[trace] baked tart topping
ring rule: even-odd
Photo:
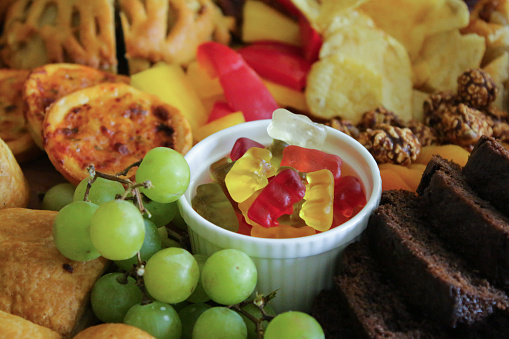
[[[192,146],[192,133],[188,122],[177,109],[165,103],[157,97],[142,92],[128,85],[121,83],[104,83],[74,92],[54,102],[47,110],[43,128],[45,149],[53,165],[72,183],[76,184],[89,175],[87,169],[92,163],[98,171],[110,174],[119,173],[131,164],[142,159],[149,150],[155,147],[170,147],[184,155]],[[134,173],[134,169],[129,174],[130,178]]]

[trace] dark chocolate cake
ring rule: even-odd
[[[337,278],[337,282],[340,288],[340,293],[343,303],[351,316],[351,323],[360,337],[377,338],[444,338],[448,337],[445,329],[421,317],[417,317],[409,312],[397,290],[390,281],[385,280],[378,269],[379,266],[368,252],[367,247],[364,243],[358,242],[349,246],[343,253],[343,272]]]
[[[395,284],[408,303],[422,309],[437,321],[451,327],[456,327],[458,323],[472,324],[489,316],[499,307],[506,309],[509,303],[506,294],[492,287],[486,280],[476,275],[460,257],[446,249],[444,245],[436,235],[432,233],[422,209],[419,199],[414,192],[402,191],[387,191],[382,194],[380,205],[370,219],[365,234],[368,240],[370,248],[380,265]]]
[[[455,251],[464,257],[477,269],[497,285],[505,288],[509,288],[509,219],[501,213],[489,202],[480,198],[472,188],[468,185],[459,165],[435,155],[429,162],[416,192],[422,197],[423,205],[433,221],[434,229],[439,236]]]
[[[504,147],[494,138],[482,136],[474,148],[466,164],[463,169],[463,172],[469,185],[483,198],[491,202],[498,210],[506,215],[509,215],[509,151]]]

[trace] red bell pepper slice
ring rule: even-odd
[[[205,68],[212,78],[218,77],[224,92],[225,98],[232,109],[236,111],[242,111],[246,121],[250,121],[262,119],[270,119],[274,110],[279,108],[274,98],[262,81],[258,74],[247,64],[240,54],[227,46],[216,42],[205,42],[198,47],[197,54],[197,59],[200,65]]]
[[[305,17],[301,16],[299,19],[300,34],[303,46],[302,47],[304,59],[312,63],[318,60],[320,50],[323,43],[323,40],[320,34],[313,28],[309,22]]]
[[[219,101],[215,102],[213,107],[209,115],[209,117],[207,123],[209,123],[213,121],[235,112],[230,106],[227,102],[222,101]]]
[[[307,61],[302,57],[298,48],[278,42],[262,42],[260,43],[254,43],[246,47],[239,49],[238,52],[246,61],[249,65],[254,70],[261,76],[267,79],[299,91],[305,87],[307,76],[311,67],[311,63]]]

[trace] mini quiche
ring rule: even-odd
[[[28,129],[38,147],[44,149],[42,138],[42,126],[46,110],[49,105],[58,99],[74,91],[100,83],[107,82],[120,82],[129,83],[130,79],[128,77],[96,69],[92,67],[76,64],[60,63],[58,64],[49,64],[36,68],[29,74],[24,86],[23,97],[26,104],[25,116],[28,123]]]
[[[73,184],[77,184],[89,175],[87,169],[92,163],[97,171],[117,175],[130,165],[142,159],[149,150],[155,147],[170,147],[184,155],[192,146],[192,133],[189,123],[178,109],[164,102],[158,97],[140,91],[131,86],[121,83],[103,83],[74,92],[54,102],[46,112],[43,128],[45,149],[51,162],[62,175]],[[127,177],[133,177],[135,169],[132,169]]]
[[[23,90],[23,85],[29,73],[27,70],[0,69],[0,138],[8,145],[18,162],[23,162],[31,160],[40,152],[36,146],[27,128],[26,121],[24,117],[24,104],[22,96]]]

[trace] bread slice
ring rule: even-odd
[[[415,192],[402,191],[387,191],[382,194],[380,205],[370,218],[366,232],[370,248],[380,264],[397,287],[408,303],[420,308],[437,321],[454,328],[459,324],[473,324],[486,318],[499,309],[505,310],[509,304],[509,299],[503,292],[492,287],[488,281],[475,274],[459,256],[447,250],[442,242],[432,233]]]
[[[434,220],[432,224],[436,232],[448,246],[469,261],[472,266],[478,270],[496,285],[505,288],[509,288],[509,218],[505,216],[486,200],[481,199],[467,183],[460,166],[438,156],[434,156],[427,165],[417,190],[430,217]]]
[[[495,139],[491,137],[482,136],[474,147],[468,160],[463,169],[463,172],[469,185],[483,198],[489,201],[503,213],[509,216],[509,150],[503,146]]]
[[[102,258],[87,262],[76,262],[63,257],[54,244],[52,234],[52,225],[57,212],[25,209],[19,208],[0,209],[0,254],[0,292],[0,310],[23,318],[54,331],[65,337],[70,336],[87,305],[89,293],[93,285],[106,268],[108,262]]]

